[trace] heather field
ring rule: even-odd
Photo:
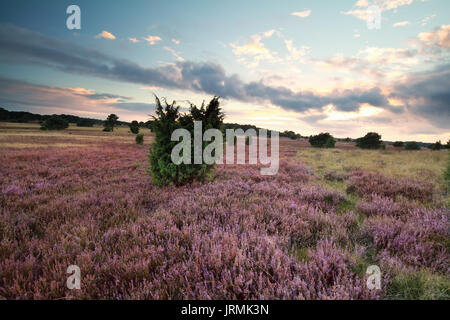
[[[137,145],[126,127],[112,133],[102,132],[100,127],[80,128],[72,125],[62,132],[42,132],[37,125],[0,123],[0,298],[13,299],[448,299],[450,295],[449,195],[443,179],[449,156],[448,151],[400,151],[393,149],[371,151],[356,149],[353,143],[338,142],[335,149],[312,149],[306,140],[280,139],[280,170],[275,176],[261,176],[258,165],[218,165],[209,181],[178,187],[155,187],[148,175],[148,150],[153,138],[149,130],[144,130],[144,145]],[[366,270],[369,265],[379,265],[382,275],[382,290],[368,290]],[[67,266],[76,264],[81,270],[81,290],[70,290],[66,288]]]

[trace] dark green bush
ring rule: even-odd
[[[66,129],[69,125],[69,123],[63,119],[57,116],[52,116],[43,122],[41,126],[41,130],[62,130]]]
[[[405,145],[405,150],[420,150],[421,148],[420,146],[417,142],[413,141],[411,142],[407,142]]]
[[[143,144],[144,140],[144,135],[142,134],[137,134],[135,138],[136,144]]]
[[[376,149],[380,148],[382,143],[380,134],[373,132],[369,132],[363,137],[356,139],[356,146],[365,149]]]
[[[405,144],[401,141],[397,141],[393,143],[393,146],[396,147],[403,147],[404,145]]]
[[[134,120],[134,122],[133,120],[129,126],[130,127],[130,131],[134,134],[138,134],[139,132],[139,125],[138,121]]]
[[[320,134],[312,136],[309,137],[309,142],[313,147],[317,147],[321,148],[325,147],[330,148],[334,148],[335,142],[335,140],[331,134],[327,133],[320,133]]]
[[[166,100],[164,109],[159,99],[155,96],[156,104],[156,116],[152,124],[152,130],[155,135],[155,140],[150,149],[149,157],[150,167],[150,172],[153,182],[158,185],[181,185],[196,180],[204,180],[207,175],[214,166],[205,163],[199,164],[194,164],[194,144],[191,142],[191,164],[174,164],[171,159],[172,148],[180,142],[171,140],[171,135],[173,131],[179,128],[183,128],[187,130],[191,133],[191,140],[194,136],[194,121],[201,121],[203,133],[209,128],[222,129],[222,125],[224,116],[219,106],[219,97],[214,97],[205,108],[204,104],[199,108],[192,104],[191,105],[189,114],[180,115],[178,106],[175,106],[175,100],[172,104],[168,104]],[[202,149],[202,153],[208,143],[203,142]]]

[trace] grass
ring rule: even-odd
[[[297,155],[304,163],[315,170],[319,174],[323,176],[325,171],[335,171],[338,173],[344,173],[350,168],[361,168],[365,170],[378,172],[390,177],[403,177],[418,178],[432,183],[436,186],[441,186],[445,183],[442,178],[444,169],[448,160],[448,153],[446,150],[438,151],[425,150],[415,151],[393,150],[370,150],[348,149],[326,149],[306,148],[300,150]],[[335,184],[340,189],[345,185]]]
[[[432,274],[425,270],[415,272],[407,272],[396,275],[388,287],[387,292],[387,296],[389,299],[408,300],[445,300],[450,298],[450,279],[443,276]]]

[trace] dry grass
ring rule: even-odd
[[[443,184],[443,173],[446,167],[448,156],[447,150],[437,151],[424,150],[418,151],[377,150],[343,149],[323,149],[307,148],[298,151],[298,157],[309,166],[313,168],[318,172],[322,173],[326,171],[335,171],[339,173],[345,173],[350,168],[361,168],[365,170],[378,172],[391,177],[405,177],[414,178],[427,181],[435,185],[439,185]]]
[[[25,148],[72,147],[77,148],[91,146],[96,144],[111,143],[117,144],[118,143],[135,143],[135,135],[129,132],[129,127],[119,127],[113,132],[103,132],[101,126],[87,127],[78,127],[74,124],[70,124],[69,129],[58,131],[41,131],[38,123],[14,123],[0,122],[0,148],[24,149]],[[150,145],[153,140],[153,135],[146,129],[140,129],[144,136],[144,145]]]

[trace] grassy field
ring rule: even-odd
[[[0,298],[15,299],[212,299],[450,299],[449,194],[443,177],[449,160],[449,151],[402,151],[391,149],[376,151],[359,150],[351,143],[338,143],[336,149],[312,149],[306,140],[280,139],[280,169],[276,176],[260,176],[259,165],[218,165],[211,181],[178,187],[155,187],[148,176],[148,150],[153,138],[149,130],[143,130],[145,145],[137,145],[126,127],[112,133],[102,132],[100,127],[82,128],[72,125],[65,131],[40,131],[38,125],[0,123]],[[369,265],[378,265],[382,273],[382,290],[368,290],[366,270]],[[78,265],[82,271],[81,290],[68,290],[66,268],[73,264]]]

